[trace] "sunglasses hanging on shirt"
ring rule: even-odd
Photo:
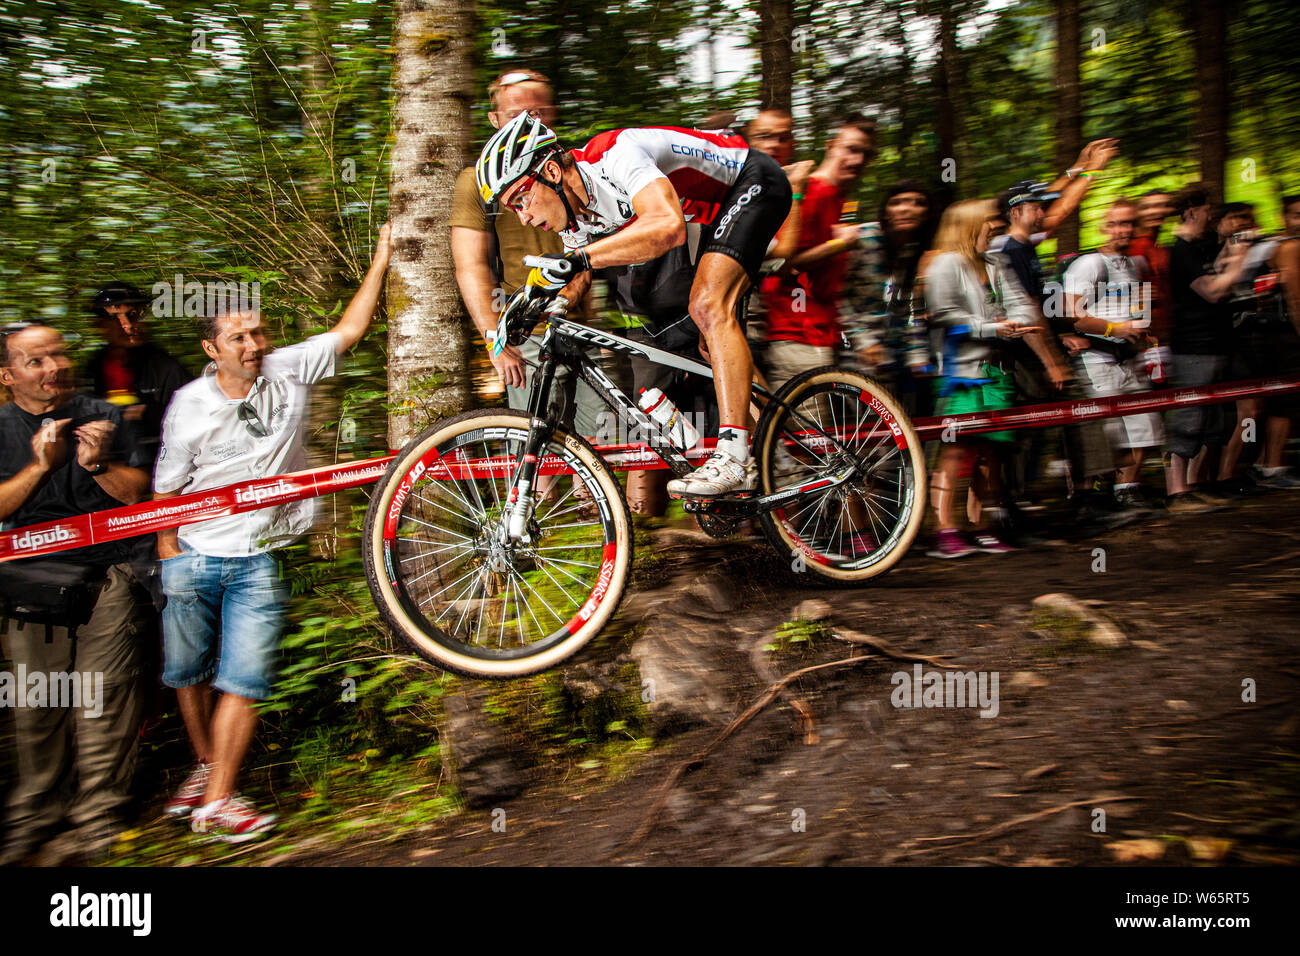
[[[240,421],[252,436],[258,438],[267,437],[270,433],[268,426],[263,422],[258,413],[250,401],[246,400],[240,403],[237,408],[237,415]]]

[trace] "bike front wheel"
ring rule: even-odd
[[[802,373],[785,384],[776,394],[788,407],[770,401],[755,429],[761,492],[766,495],[801,487],[805,489],[787,504],[761,515],[763,529],[776,550],[790,556],[794,571],[808,570],[829,583],[853,584],[883,573],[896,564],[913,542],[925,517],[925,462],[921,444],[906,413],[887,389],[862,373],[827,366]],[[845,473],[852,475],[845,481],[836,480]]]
[[[621,598],[632,562],[631,522],[626,502],[613,472],[583,438],[557,430],[539,458],[534,509],[526,524],[527,540],[523,543],[506,534],[517,470],[530,430],[530,417],[522,412],[495,409],[471,411],[436,423],[410,442],[388,467],[372,495],[366,518],[364,556],[368,582],[378,610],[390,629],[424,658],[447,670],[477,678],[515,678],[550,668],[576,653],[609,622]]]

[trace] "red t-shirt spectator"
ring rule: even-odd
[[[1170,344],[1172,289],[1170,279],[1170,258],[1168,248],[1158,244],[1151,235],[1132,238],[1126,253],[1130,257],[1143,257],[1150,268],[1150,279],[1153,284],[1151,334],[1163,345]]]
[[[771,276],[763,281],[761,288],[768,317],[768,339],[800,342],[812,346],[833,348],[839,343],[840,333],[837,305],[848,262],[847,253],[839,253],[813,264],[804,272],[792,278]],[[815,175],[808,180],[801,206],[801,227],[796,254],[829,241],[841,214],[844,197],[840,189]]]

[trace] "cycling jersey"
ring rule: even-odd
[[[561,234],[566,247],[574,250],[620,230],[636,217],[631,197],[657,179],[667,179],[678,196],[686,221],[717,227],[706,230],[699,254],[720,253],[739,261],[754,284],[770,242],[788,214],[791,198],[789,183],[780,166],[762,152],[750,150],[742,138],[733,134],[668,127],[652,127],[616,130],[598,135],[582,148],[572,152],[588,198],[587,211],[578,214],[576,227]]]
[[[636,217],[631,198],[656,179],[667,179],[679,197],[686,221],[707,224],[715,219],[720,205],[739,175],[750,152],[746,142],[738,135],[670,127],[647,127],[616,130],[600,134],[572,153],[589,199],[587,212],[577,215],[578,227],[562,234],[566,247],[575,249],[619,230]]]

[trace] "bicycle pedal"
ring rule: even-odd
[[[726,495],[708,496],[668,495],[671,498],[682,501],[684,511],[689,514],[712,514],[716,515],[742,513],[748,514],[750,505],[760,496],[757,490]]]

